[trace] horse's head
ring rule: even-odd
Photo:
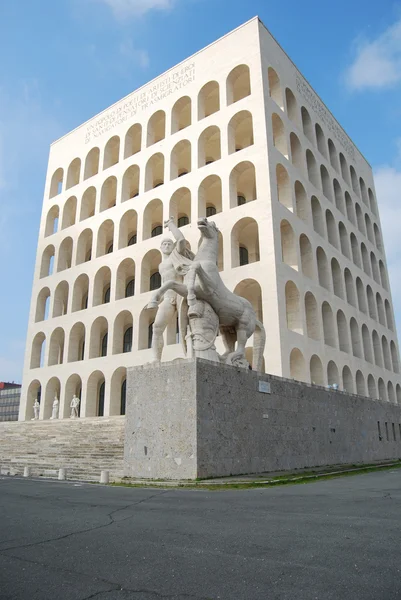
[[[214,222],[209,222],[207,218],[203,216],[203,218],[198,219],[197,224],[203,238],[212,239],[218,239],[218,228]]]

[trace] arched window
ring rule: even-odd
[[[305,294],[305,310],[307,333],[308,337],[315,340],[320,340],[321,336],[320,331],[320,324],[318,314],[317,302],[314,296],[310,291]]]
[[[246,203],[246,198],[244,196],[240,195],[238,195],[237,198],[237,206],[240,206]]]
[[[135,245],[137,242],[137,234],[133,234],[129,239],[128,242],[128,246]]]
[[[275,70],[271,67],[269,67],[268,72],[269,94],[273,101],[283,110],[284,110],[282,91],[281,89],[280,80]]]
[[[355,290],[352,276],[350,271],[347,267],[344,271],[344,275],[346,292],[347,302],[351,305],[355,307],[356,307],[356,301]]]
[[[124,379],[121,386],[120,406],[120,414],[125,416],[126,412],[126,379]]]
[[[179,228],[189,224],[190,221],[189,220],[188,216],[184,215],[184,216],[178,218],[177,224]]]
[[[354,387],[352,374],[348,366],[343,367],[343,387],[344,391],[353,394],[354,392]]]
[[[318,149],[321,154],[326,158],[327,158],[327,154],[326,145],[324,134],[322,129],[319,124],[315,124],[315,130],[317,142]]]
[[[301,110],[302,126],[304,134],[313,145],[315,143],[314,134],[314,130],[312,121],[308,111],[307,110],[303,105],[301,108]]]
[[[95,147],[90,150],[87,156],[85,161],[84,176],[84,180],[85,180],[97,174],[99,170],[99,161],[100,153],[99,148]]]
[[[324,340],[325,344],[329,345],[336,348],[336,337],[334,323],[333,313],[331,308],[329,304],[325,301],[322,305],[322,314],[323,326]]]
[[[321,181],[323,192],[326,198],[332,202],[333,201],[332,192],[331,180],[328,172],[325,166],[321,165],[320,169]]]
[[[58,168],[54,173],[51,180],[49,198],[51,198],[61,193],[62,191],[64,172],[62,168]]]
[[[73,187],[79,183],[81,166],[81,161],[78,157],[71,162],[69,166],[67,174],[66,189]]]
[[[106,144],[104,152],[103,169],[106,169],[118,163],[119,159],[120,143],[120,139],[118,136],[114,136]]]
[[[105,304],[110,302],[110,286],[108,286],[105,291],[104,294],[104,298],[103,303]]]
[[[318,165],[316,160],[312,152],[308,149],[306,152],[306,160],[308,176],[310,182],[318,189],[320,189],[320,177]]]
[[[163,227],[160,225],[159,225],[155,227],[151,230],[151,237],[155,237],[162,234],[163,231]]]
[[[342,310],[338,310],[337,315],[337,328],[339,343],[340,351],[348,353],[350,352],[349,341],[348,328],[348,324],[345,315]]]
[[[247,65],[242,64],[233,69],[227,77],[227,104],[229,105],[238,101],[251,94],[250,71]]]
[[[310,362],[310,373],[311,383],[314,385],[319,385],[324,386],[324,380],[323,369],[322,364],[320,358],[316,355],[312,355]]]
[[[305,373],[305,361],[304,357],[302,353],[298,348],[294,348],[291,352],[290,357],[290,377],[294,379],[300,381],[305,381],[306,378]]]
[[[153,322],[149,324],[148,329],[148,348],[150,348],[152,347],[153,333],[153,324],[154,324]]]
[[[284,125],[280,117],[275,113],[273,113],[272,118],[272,123],[273,141],[274,145],[281,154],[287,158],[288,158],[288,150],[286,134]]]
[[[247,247],[241,246],[239,248],[239,262],[240,266],[249,264],[249,255]]]
[[[105,392],[105,382],[103,381],[100,386],[99,388],[97,412],[97,416],[101,417],[104,416],[104,412]]]
[[[165,135],[166,124],[165,111],[159,110],[149,119],[147,131],[147,145],[148,147],[164,139]]]
[[[336,148],[332,140],[329,137],[328,142],[329,153],[330,159],[330,163],[333,168],[339,173],[339,169],[338,160]]]
[[[297,124],[299,123],[299,113],[298,109],[297,102],[293,93],[289,88],[286,88],[285,93],[286,105],[288,117]]]
[[[135,292],[135,278],[134,278],[130,280],[126,286],[125,294],[125,298],[134,296]]]
[[[290,143],[291,157],[291,161],[294,167],[304,172],[304,162],[301,144],[296,134],[292,132],[290,135]]]
[[[123,351],[124,353],[131,352],[132,348],[133,329],[132,326],[127,328],[124,334],[123,345]]]
[[[174,105],[172,110],[171,129],[172,134],[177,132],[191,125],[191,97],[186,96],[179,99]]]
[[[198,119],[200,120],[220,110],[219,84],[215,81],[211,81],[204,85],[200,91],[198,97]]]
[[[330,291],[330,275],[328,263],[326,255],[324,251],[321,247],[318,247],[316,253],[317,262],[318,270],[318,274],[319,284],[323,287]]]
[[[339,155],[340,160],[340,164],[342,177],[347,184],[350,184],[348,167],[344,156],[341,152]]]
[[[161,287],[161,277],[159,272],[157,271],[150,276],[150,291],[156,290],[157,289]]]
[[[216,208],[213,206],[211,205],[206,207],[206,217],[208,218],[215,215],[217,212]]]
[[[338,179],[334,179],[333,182],[333,188],[334,192],[335,202],[337,209],[345,215],[344,199],[342,190],[340,185],[337,180]]]
[[[294,187],[295,197],[296,211],[297,217],[301,219],[305,222],[309,222],[309,205],[307,195],[304,187],[300,181],[296,181]],[[292,199],[291,202],[291,206],[290,210],[292,210]]]
[[[294,269],[298,271],[298,260],[296,246],[296,242],[294,233],[293,229],[290,224],[287,220],[282,220],[280,226],[281,241],[282,253],[282,261]]]
[[[287,327],[291,330],[301,334],[303,333],[303,329],[301,313],[300,308],[300,300],[299,291],[296,285],[291,281],[287,281],[285,288],[286,314]]]
[[[107,356],[107,351],[108,337],[108,333],[105,333],[103,337],[102,336],[101,349],[101,356],[103,357]]]
[[[214,126],[210,126],[202,132],[198,140],[198,166],[199,168],[209,164],[221,158],[221,140],[219,127]]]
[[[128,131],[125,138],[124,157],[125,159],[135,154],[141,150],[142,125],[138,124],[134,124]]]
[[[338,248],[337,231],[336,223],[334,218],[333,215],[330,210],[326,210],[326,223],[328,239],[329,243],[335,247],[336,248]]]
[[[299,241],[300,254],[301,258],[301,265],[303,274],[311,279],[314,278],[315,273],[314,264],[314,257],[312,247],[310,242],[308,238],[305,234],[301,234]]]

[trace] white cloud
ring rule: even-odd
[[[381,222],[391,285],[394,307],[398,323],[398,331],[401,331],[401,255],[400,234],[401,212],[401,171],[393,167],[387,165],[376,168],[374,174]]]
[[[152,10],[168,10],[174,7],[175,0],[96,0],[97,2],[101,2],[111,8],[116,17],[121,18],[132,16],[140,16]]]
[[[401,19],[387,29],[374,40],[360,39],[355,42],[356,49],[356,55],[354,61],[346,71],[346,81],[348,86],[353,90],[376,89],[393,86],[401,81]]]

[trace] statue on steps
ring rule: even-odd
[[[58,419],[59,413],[59,401],[56,394],[53,402],[52,409],[52,414],[50,418],[51,420]]]
[[[80,398],[79,398],[74,394],[70,404],[71,411],[70,418],[78,418],[79,416],[79,412]]]
[[[33,406],[34,418],[33,416],[32,420],[38,420],[39,418],[40,404],[38,400],[38,398],[36,398],[34,402]]]
[[[194,255],[187,246],[187,243],[180,229],[176,226],[172,217],[163,223],[166,229],[167,227],[176,240],[175,242],[170,238],[164,238],[161,243],[160,249],[162,254],[162,261],[159,266],[159,271],[161,278],[162,285],[172,282],[182,282],[182,277],[176,267],[183,259],[192,260]],[[170,322],[173,322],[177,309],[177,293],[172,289],[168,289],[161,299],[160,303],[152,300],[147,306],[147,308],[158,308],[155,320],[153,324],[152,349],[152,362],[160,362],[162,355],[164,345],[163,334]]]

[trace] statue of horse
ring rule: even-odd
[[[265,344],[265,331],[262,323],[257,319],[256,314],[250,302],[244,298],[232,292],[224,285],[217,267],[218,251],[218,230],[214,222],[210,222],[205,218],[200,218],[197,223],[201,234],[200,246],[193,260],[184,257],[175,250],[176,271],[184,276],[183,282],[170,281],[161,286],[154,294],[148,308],[156,307],[167,290],[172,289],[187,300],[189,316],[197,314],[197,301],[202,300],[211,305],[219,320],[219,328],[226,351],[220,359],[229,364],[237,364],[245,360],[245,348],[247,340],[254,334],[253,359],[252,368],[258,371],[262,370],[263,353]],[[181,332],[184,338],[186,332]]]

